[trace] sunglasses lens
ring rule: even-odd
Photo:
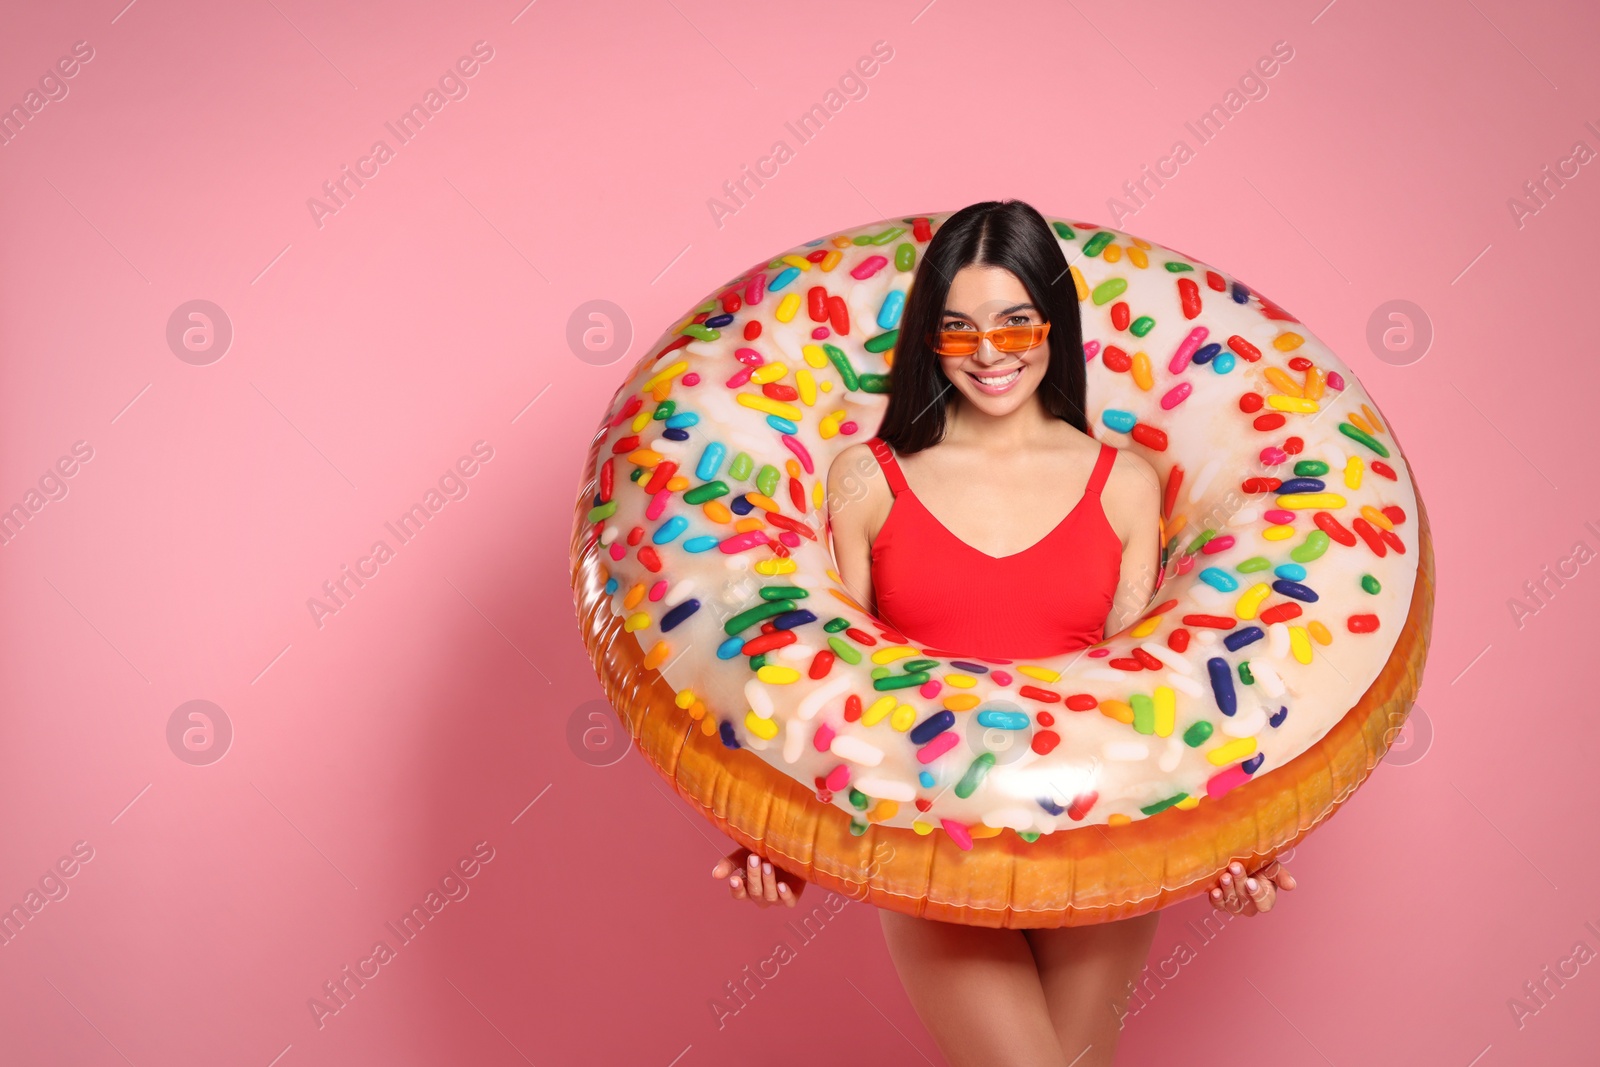
[[[1039,344],[1043,336],[1043,327],[1036,325],[1024,325],[998,329],[992,334],[994,346],[1000,351],[1010,353],[1025,351]]]
[[[979,339],[976,331],[964,330],[966,331],[942,331],[936,334],[933,347],[937,354],[948,356],[969,355],[977,351]]]

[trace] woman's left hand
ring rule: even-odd
[[[1290,891],[1296,887],[1297,882],[1286,866],[1274,860],[1247,877],[1243,866],[1237,861],[1230,863],[1228,870],[1221,875],[1216,886],[1212,888],[1209,898],[1215,908],[1237,914],[1250,915],[1269,911],[1275,904],[1278,890]]]

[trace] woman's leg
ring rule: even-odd
[[[960,925],[918,918],[880,907],[880,918],[889,952],[913,1006],[952,1067],[1062,1067],[1066,1064],[1048,1010],[1037,965],[1022,931]]]
[[[1025,930],[1026,937],[1037,963],[1040,981],[1059,1043],[1073,1067],[1109,1067],[1113,1064],[1122,1021],[1132,988],[1146,962],[1159,920],[1159,911],[1133,918],[1084,926]]]

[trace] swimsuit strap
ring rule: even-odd
[[[1111,470],[1117,455],[1117,449],[1105,442],[1101,442],[1101,450],[1086,491],[1085,495],[1099,494],[1108,479]]]
[[[872,450],[891,488],[893,494],[897,496],[908,489],[907,483],[890,447],[877,436],[868,439],[867,443]]]

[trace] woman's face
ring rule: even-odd
[[[1000,416],[1016,410],[1035,393],[1044,376],[1051,350],[1045,341],[1026,351],[1014,353],[999,352],[986,337],[971,355],[939,357],[943,371],[968,402],[987,415]],[[1004,326],[1037,325],[1046,321],[1019,279],[1010,271],[1000,267],[971,264],[959,271],[951,283],[941,323],[940,330],[986,331]]]

